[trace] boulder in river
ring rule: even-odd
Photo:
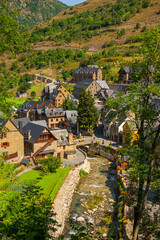
[[[85,222],[85,219],[82,217],[78,217],[77,220],[77,222]]]

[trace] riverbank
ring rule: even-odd
[[[115,192],[116,180],[115,174],[116,172],[114,164],[109,161],[108,159],[97,156],[93,157],[86,158],[90,163],[91,167],[89,175],[84,178],[81,178],[73,196],[73,200],[70,208],[69,217],[66,221],[65,228],[63,234],[65,236],[64,240],[70,239],[70,235],[74,233],[74,229],[71,228],[70,224],[70,220],[74,221],[81,224],[92,223],[93,228],[91,230],[93,235],[93,239],[97,239],[97,236],[101,236],[101,239],[117,239],[116,233],[115,229],[117,228],[116,218],[115,214],[116,196]]]
[[[52,204],[52,208],[56,215],[54,218],[57,222],[58,223],[56,224],[61,226],[57,227],[56,226],[57,230],[55,233],[51,233],[53,238],[51,239],[58,239],[58,237],[62,234],[64,227],[66,217],[68,217],[70,206],[72,202],[72,198],[77,185],[80,179],[80,170],[82,169],[89,173],[90,169],[90,162],[86,161],[88,160],[86,158],[84,162],[82,165],[75,167],[72,169],[71,169],[63,183],[56,196]]]

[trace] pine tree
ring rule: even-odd
[[[80,124],[80,126],[84,128],[85,130],[89,131],[93,128],[94,128],[97,123],[98,119],[98,115],[96,107],[94,105],[94,99],[90,91],[86,92],[85,87],[84,89],[84,85],[81,90],[80,95],[79,105],[77,111],[78,109],[78,120]]]

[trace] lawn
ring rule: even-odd
[[[47,175],[41,176],[41,172],[38,170],[33,170],[29,172],[25,173],[19,177],[10,179],[10,176],[6,176],[5,181],[6,182],[1,182],[0,189],[0,208],[4,207],[8,200],[10,200],[15,196],[19,195],[24,188],[24,187],[29,186],[36,184],[36,185],[41,187],[42,188],[41,192],[43,193],[42,197],[47,198],[51,198],[51,200],[53,200],[61,185],[66,176],[70,169],[69,165],[67,168],[61,168],[56,171],[56,173],[51,173]]]

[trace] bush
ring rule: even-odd
[[[88,174],[87,172],[82,169],[80,171],[80,176],[81,178],[85,178]]]
[[[61,160],[57,157],[50,155],[48,155],[47,158],[43,158],[38,160],[38,162],[41,167],[42,172],[46,174],[47,173],[52,172],[50,173],[55,173],[57,168],[59,168],[61,165]]]
[[[140,23],[136,23],[135,29],[139,29],[140,27]]]

